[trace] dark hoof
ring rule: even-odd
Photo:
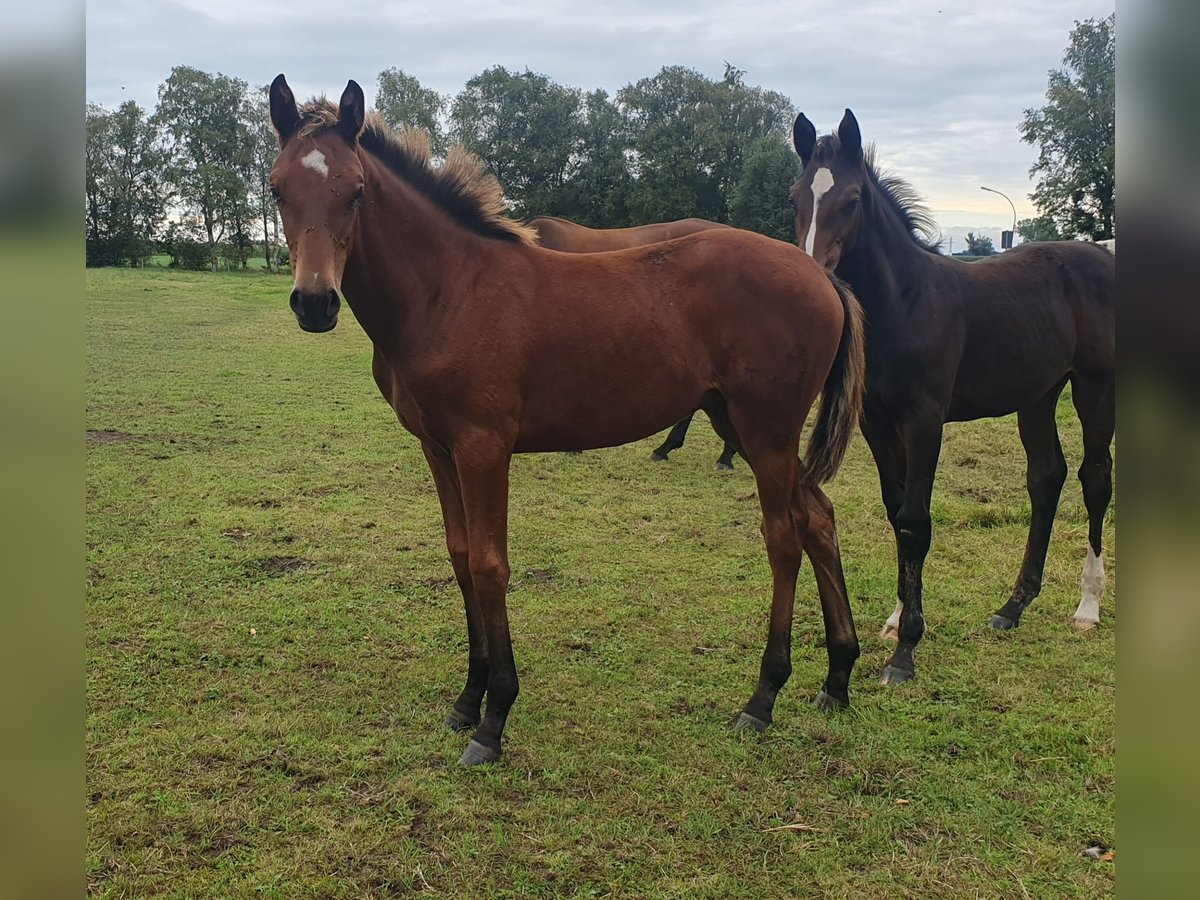
[[[1019,621],[1011,619],[998,613],[992,616],[990,622],[991,627],[997,631],[1007,631],[1018,627]]]
[[[734,723],[733,728],[735,732],[746,732],[751,731],[759,733],[763,732],[769,727],[769,723],[764,721],[745,712],[742,712]]]
[[[907,671],[888,664],[883,671],[881,681],[881,685],[899,685],[914,678],[916,674],[912,671]]]
[[[716,471],[733,471],[734,467],[731,463],[726,463],[722,461],[718,461],[715,465]]]
[[[453,731],[458,732],[473,730],[479,725],[479,718],[473,720],[457,710],[453,709],[447,716],[444,722],[445,727]]]
[[[664,454],[660,454],[657,450],[650,453],[649,458],[650,461],[659,462],[665,462],[669,458]]]
[[[847,708],[849,707],[849,701],[837,698],[829,694],[825,691],[821,690],[813,702],[814,708],[823,711],[830,711]]]
[[[486,746],[474,740],[470,740],[459,761],[460,766],[471,767],[491,763],[499,760],[501,755],[500,751]]]

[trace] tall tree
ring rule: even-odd
[[[1115,13],[1104,19],[1090,19],[1076,23],[1063,59],[1064,68],[1050,71],[1045,106],[1026,110],[1020,128],[1023,140],[1038,147],[1040,153],[1030,173],[1040,177],[1031,198],[1041,213],[1053,220],[1059,231],[1068,236],[1085,235],[1097,240],[1113,238],[1115,225]]]
[[[799,177],[801,168],[799,158],[785,139],[776,133],[772,133],[755,141],[747,153],[740,177],[732,193],[730,201],[730,224],[789,242],[795,241],[795,224],[792,210],[786,201],[790,188]]]
[[[392,66],[380,72],[378,76],[375,108],[386,123],[394,129],[405,127],[415,127],[423,129],[429,133],[434,153],[443,156],[447,148],[447,141],[442,119],[448,104],[448,99],[433,89],[423,87],[418,79]]]
[[[166,134],[170,160],[167,171],[182,202],[199,219],[208,247],[212,270],[218,269],[221,241],[232,241],[237,248],[244,248],[253,214],[248,205],[246,175],[251,148],[244,110],[247,85],[244,81],[218,73],[214,75],[188,66],[177,66],[159,89],[159,103],[155,118]]]
[[[96,264],[140,265],[151,252],[151,244],[164,220],[168,193],[162,179],[162,170],[165,157],[159,145],[159,131],[138,103],[129,100],[112,113],[92,103],[88,106],[85,122],[85,190],[90,263]]]
[[[577,147],[568,179],[561,194],[561,206],[542,211],[547,214],[559,215],[595,228],[614,228],[636,224],[631,220],[629,210],[634,184],[628,161],[629,147],[628,128],[620,110],[603,90],[596,90],[584,96],[582,118]]]
[[[517,216],[528,217],[547,213],[563,206],[562,191],[570,173],[579,139],[581,95],[577,89],[559,85],[544,75],[531,72],[513,73],[498,65],[471,78],[453,102],[450,115],[452,137],[480,156],[498,179]]]
[[[1059,231],[1054,221],[1051,217],[1043,215],[1037,217],[1023,219],[1017,222],[1016,231],[1024,242],[1040,242],[1062,240],[1063,236]]]
[[[712,81],[697,71],[678,66],[664,67],[658,74],[622,88],[617,97],[630,122],[636,173],[640,183],[634,204],[635,214],[645,222],[695,216],[722,221],[729,221],[729,201],[741,177],[747,152],[755,142],[773,132],[784,135],[793,115],[786,96],[744,84],[744,72],[727,64],[722,80]]]
[[[113,121],[112,113],[98,104],[88,103],[85,114],[85,220],[86,256],[88,265],[114,265],[117,261],[108,244],[112,184],[111,171],[112,167]]]
[[[270,121],[268,97],[269,86],[263,86],[247,96],[244,107],[247,132],[250,144],[247,156],[248,169],[246,179],[249,186],[252,204],[261,224],[261,235],[265,267],[273,272],[278,266],[278,241],[279,231],[278,210],[270,191],[270,173],[279,149],[278,139]]]

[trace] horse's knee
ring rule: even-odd
[[[1065,461],[1061,456],[1051,461],[1048,461],[1030,469],[1027,475],[1027,486],[1030,497],[1035,504],[1056,498],[1060,493],[1067,476],[1067,466]]]

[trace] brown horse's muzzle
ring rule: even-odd
[[[330,331],[336,326],[341,303],[337,290],[331,289],[313,294],[304,293],[295,288],[290,295],[289,303],[302,330],[314,333],[320,333]]]

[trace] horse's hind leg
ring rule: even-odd
[[[1079,474],[1089,519],[1088,552],[1082,575],[1082,597],[1072,621],[1077,630],[1088,630],[1098,625],[1101,597],[1106,586],[1102,557],[1102,535],[1104,518],[1112,496],[1112,459],[1110,449],[1115,427],[1115,379],[1110,373],[1102,376],[1075,376],[1072,381],[1072,397],[1082,425],[1084,446],[1084,458]]]
[[[804,547],[813,565],[822,608],[829,661],[828,677],[814,704],[821,710],[849,705],[848,685],[853,666],[860,652],[844,577],[832,503],[818,486],[799,486],[797,502],[808,502],[808,527]]]
[[[767,642],[761,662],[758,686],[736,722],[738,729],[764,730],[771,722],[775,699],[791,674],[791,631],[796,584],[808,525],[808,504],[792,503],[800,467],[796,445],[783,448],[773,448],[746,457],[755,475],[763,517],[762,529],[773,578],[772,602]]]
[[[650,461],[666,461],[671,451],[681,448],[694,415],[694,411],[672,427],[663,443],[650,454]]]
[[[1058,400],[1065,383],[1065,379],[1031,406],[1018,412],[1019,433],[1027,456],[1027,487],[1031,503],[1031,521],[1023,562],[1010,598],[992,617],[990,625],[997,630],[1008,630],[1017,626],[1023,613],[1041,591],[1046,556],[1054,518],[1067,472],[1067,467],[1058,435],[1055,414]]]
[[[719,471],[733,471],[733,459],[737,451],[735,446],[729,442],[725,442],[722,452],[714,467]]]

